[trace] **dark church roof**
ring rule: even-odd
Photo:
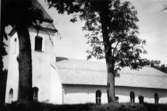
[[[65,58],[67,59],[59,59],[59,61],[57,61],[56,66],[62,82],[62,84],[67,85],[97,85],[106,86],[107,84],[107,74],[106,67],[105,63],[101,62],[89,61],[83,60],[69,59]],[[154,68],[148,67],[143,67],[143,68],[139,70],[133,70],[127,67],[122,69],[119,73],[121,75],[118,77],[116,77],[115,81],[116,86],[131,87],[153,88],[158,89],[167,89],[167,74],[164,73]]]
[[[34,6],[41,10],[43,14],[43,18],[40,19],[43,21],[40,25],[40,30],[45,30],[43,31],[47,30],[55,32],[57,32],[57,30],[53,24],[53,20],[43,7],[38,1],[39,0],[33,0],[33,2]]]
[[[34,0],[32,1],[34,6],[35,7],[41,10],[43,15],[43,17],[39,19],[41,20],[39,21],[43,21],[38,25],[40,26],[36,26],[34,25],[29,28],[31,29],[35,29],[36,30],[37,29],[43,31],[48,31],[53,33],[57,32],[57,30],[54,25],[53,22],[53,20],[43,7],[39,2],[38,0]],[[15,28],[13,28],[9,35],[11,35],[11,36],[16,32]]]

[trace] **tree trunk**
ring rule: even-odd
[[[112,73],[111,68],[112,70],[111,63],[107,63],[106,61],[107,70],[107,74],[108,72],[107,77],[107,91],[108,103],[115,102],[115,80],[114,73]]]
[[[4,8],[4,1],[6,0],[0,0],[0,104],[4,104],[5,102],[5,95],[6,89],[7,75],[7,70],[3,70],[4,66],[3,65],[3,56],[5,56],[7,54],[5,48],[4,41],[3,43],[4,36],[4,32],[3,27],[4,29],[3,25],[4,27],[4,19],[3,15],[4,17],[4,11],[5,13]]]
[[[33,100],[32,93],[32,63],[31,48],[30,37],[29,32],[27,27],[23,25],[20,25],[16,27],[17,33],[18,33],[19,45],[19,54],[18,58],[19,68],[19,88],[18,101],[21,102],[26,102],[31,101]]]
[[[108,19],[107,14],[108,16],[107,11],[104,10],[100,12],[100,16],[102,28],[103,41],[104,45],[105,56],[107,69],[107,91],[108,103],[114,102],[115,100],[115,84],[114,69],[114,62],[112,57],[111,46],[111,42],[109,40],[109,33],[108,29],[109,17]]]
[[[1,72],[0,72],[0,104],[4,104],[5,102],[6,83],[7,83],[7,70],[2,70],[2,69],[0,70]],[[2,68],[2,67],[1,67]]]

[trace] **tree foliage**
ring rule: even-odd
[[[145,40],[138,38],[138,28],[137,24],[138,20],[137,16],[137,12],[130,2],[124,1],[126,2],[120,2],[120,0],[113,0],[111,1],[92,3],[93,9],[97,9],[94,11],[88,12],[88,14],[84,28],[84,30],[88,30],[88,34],[86,36],[88,39],[88,44],[92,47],[90,48],[92,49],[88,50],[89,55],[88,58],[94,57],[98,59],[106,58],[108,77],[107,85],[108,89],[107,88],[108,96],[108,101],[110,102],[114,101],[115,91],[115,87],[114,89],[115,83],[115,76],[119,70],[124,67],[130,67],[134,69],[140,68],[149,63],[146,59],[142,59],[141,54],[146,52],[144,49],[143,45],[145,44]]]
[[[146,41],[139,38],[138,37],[138,26],[135,24],[138,22],[137,13],[134,6],[129,2],[128,1],[122,2],[119,0],[48,0],[50,7],[54,7],[59,11],[57,12],[62,13],[66,12],[69,14],[74,14],[74,18],[70,21],[75,22],[77,18],[78,15],[81,20],[85,20],[85,25],[82,29],[88,31],[88,35],[87,33],[86,36],[88,39],[88,43],[93,48],[87,52],[90,54],[88,57],[89,58],[93,56],[97,58],[98,59],[105,58],[104,44],[107,44],[104,42],[104,38],[102,34],[103,33],[102,24],[103,20],[101,18],[101,14],[105,15],[106,13],[106,17],[105,19],[107,28],[108,36],[108,45],[111,54],[111,58],[115,61],[116,66],[125,67],[125,66],[129,66],[133,68],[138,68],[144,64],[140,64],[146,61],[143,61],[145,60],[141,58],[140,54],[146,52],[143,47]]]
[[[5,0],[4,7],[4,9],[3,9],[5,12],[3,16],[4,17],[3,26],[10,25],[14,26],[16,25],[20,25],[25,24],[23,25],[29,26],[37,23],[37,20],[39,20],[43,17],[42,14],[41,10],[34,6],[34,2],[33,1],[35,0]]]
[[[117,71],[122,67],[129,66],[134,69],[142,67],[147,61],[146,60],[141,58],[141,53],[145,53],[144,47],[142,46],[146,43],[145,42],[144,40],[138,38],[137,33],[138,35],[138,27],[136,24],[137,21],[138,23],[137,12],[133,6],[131,6],[130,2],[122,2],[122,4],[119,0],[115,0],[112,4],[108,10],[108,22],[106,23],[107,27],[108,34],[108,38],[104,38],[102,35],[102,29],[100,15],[93,13],[90,17],[86,22],[84,29],[84,30],[88,30],[89,32],[86,36],[88,39],[88,43],[92,48],[88,52],[90,55],[87,57],[89,58],[93,56],[97,58],[98,59],[104,58],[105,56],[106,51],[108,50],[109,54],[109,58],[112,63],[114,63],[114,70]],[[107,48],[103,48],[105,44],[107,44]],[[107,39],[107,43],[104,42],[104,39]]]
[[[157,60],[151,60],[150,63],[151,67],[155,68],[165,73],[167,73],[167,65],[161,63],[161,61]]]

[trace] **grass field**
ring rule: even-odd
[[[0,111],[167,111],[167,104],[157,104],[159,105],[151,104],[133,104],[133,105],[128,103],[120,104],[116,103],[112,104],[105,104],[101,105],[91,104],[84,104],[66,105],[54,105],[50,104],[40,103],[32,102],[34,103],[25,104],[21,104],[17,103],[1,105],[0,107]]]

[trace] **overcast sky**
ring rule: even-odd
[[[146,51],[147,49],[147,54],[144,56],[150,59],[161,60],[161,62],[167,64],[167,14],[167,10],[165,11],[161,10],[166,6],[167,6],[167,0],[131,0],[132,3],[136,8],[138,12],[138,16],[139,20],[138,24],[139,28],[139,33],[140,31],[139,37],[146,40],[147,42],[145,46]],[[81,59],[86,59],[86,51],[88,47],[86,43],[86,39],[82,30],[83,23],[81,22],[75,23],[70,23],[69,20],[70,17],[66,15],[58,15],[53,7],[52,9],[47,10],[48,12],[54,20],[54,24],[55,26],[59,31],[59,32],[56,43],[57,56],[65,56],[65,57]],[[45,3],[45,8],[47,8],[46,4]]]

